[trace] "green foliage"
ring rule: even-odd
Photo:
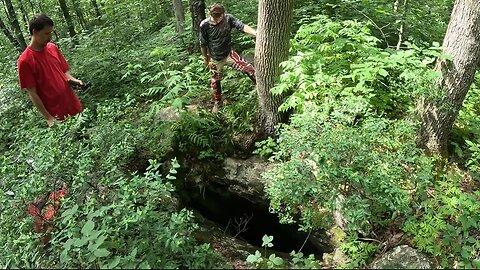
[[[270,200],[270,210],[278,214],[282,223],[298,222],[302,230],[329,229],[335,221],[346,228],[348,236],[341,247],[349,258],[349,267],[362,267],[368,263],[377,250],[377,244],[361,241],[362,237],[375,238],[377,232],[403,225],[404,220],[415,214],[412,210],[417,203],[427,198],[427,187],[431,186],[434,178],[434,159],[427,157],[416,147],[415,138],[417,123],[409,115],[413,110],[417,98],[421,95],[436,97],[437,91],[431,84],[439,75],[431,70],[436,57],[446,57],[439,53],[438,43],[425,50],[409,43],[409,49],[398,51],[378,48],[379,40],[371,34],[368,24],[352,21],[335,22],[325,17],[316,17],[311,24],[302,24],[292,43],[292,51],[296,54],[282,64],[284,71],[279,84],[271,90],[275,95],[292,92],[280,109],[285,111],[295,109],[289,123],[281,126],[277,140],[270,139],[257,144],[259,155],[271,155],[270,160],[274,161],[274,168],[263,175],[267,180],[266,193]]]
[[[469,170],[477,180],[480,175],[480,120],[478,116],[479,114],[480,98],[480,88],[478,87],[480,80],[480,74],[477,74],[464,102],[463,106],[460,111],[455,125],[453,129],[451,137],[452,137],[455,154],[463,161],[462,165],[469,169]]]
[[[286,261],[273,253],[267,258],[267,248],[273,248],[273,236],[264,235],[262,239],[262,247],[264,247],[264,252],[263,256],[260,251],[256,250],[255,254],[251,254],[247,257],[246,262],[253,265],[258,269],[317,269],[321,266],[321,262],[316,260],[313,254],[312,254],[305,258],[303,253],[293,251],[290,253],[291,261]]]
[[[346,268],[356,268],[361,267],[369,263],[371,259],[374,254],[378,249],[378,244],[374,243],[364,242],[359,240],[355,237],[351,237],[351,239],[347,239],[340,247],[345,254],[351,259],[346,266]]]
[[[369,29],[363,24],[351,21],[335,22],[325,17],[319,17],[317,21],[302,26],[297,33],[292,48],[299,53],[283,64],[286,72],[282,75],[280,84],[271,91],[276,94],[285,93],[290,89],[296,90],[280,108],[284,110],[296,109],[297,113],[291,119],[291,123],[282,126],[272,160],[281,162],[264,176],[271,181],[266,190],[271,200],[271,210],[280,214],[282,222],[300,221],[304,229],[329,227],[333,210],[342,209],[342,213],[347,221],[349,230],[368,235],[378,227],[390,226],[401,216],[408,216],[414,200],[425,193],[425,188],[431,180],[431,162],[415,146],[415,123],[408,120],[395,120],[403,117],[413,104],[414,97],[431,89],[429,84],[437,75],[427,69],[434,59],[426,55],[439,56],[436,48],[422,50],[418,48],[399,52],[378,49],[376,45],[378,40],[369,34]],[[265,141],[258,152],[268,152],[273,142]]]
[[[228,132],[233,134],[247,132],[253,132],[255,129],[254,125],[256,118],[256,114],[258,105],[257,94],[254,87],[249,79],[245,75],[238,72],[228,71],[227,75],[232,74],[232,76],[243,76],[239,79],[236,77],[224,80],[223,89],[223,108],[221,108],[221,113],[223,120],[225,123],[225,128]]]
[[[223,129],[219,122],[218,118],[214,115],[200,111],[198,115],[188,112],[181,113],[181,119],[172,124],[171,129],[174,135],[173,139],[180,151],[193,157],[197,157],[200,159],[212,158],[221,160],[222,156],[218,151],[218,147],[230,142],[228,135],[224,133]]]
[[[0,262],[3,267],[40,268],[96,268],[100,267],[139,268],[206,268],[217,267],[224,264],[208,245],[198,245],[191,235],[196,229],[191,212],[177,209],[177,202],[172,193],[174,187],[167,181],[174,180],[179,166],[176,160],[171,161],[172,167],[164,178],[159,171],[159,164],[152,160],[144,176],[140,176],[134,171],[143,169],[133,165],[131,157],[138,159],[138,149],[144,148],[151,152],[161,150],[163,134],[155,134],[158,127],[147,124],[152,120],[145,116],[133,121],[135,116],[141,114],[141,109],[131,105],[136,101],[126,96],[125,100],[111,100],[106,104],[98,104],[94,113],[87,108],[79,115],[49,129],[37,126],[42,121],[36,113],[29,111],[19,114],[21,128],[9,135],[15,143],[5,150],[0,161],[0,201],[3,206],[0,232],[2,236],[1,247],[4,252]],[[39,234],[33,233],[32,218],[26,214],[26,205],[35,199],[61,187],[64,183],[69,187],[69,194],[62,204],[61,217],[57,216],[49,247],[38,246]],[[150,146],[157,148],[149,150]]]
[[[175,212],[172,195],[173,187],[161,177],[157,170],[160,164],[153,161],[144,176],[135,175],[131,179],[119,178],[104,184],[96,191],[92,190],[84,194],[75,194],[78,182],[71,183],[72,197],[64,201],[61,209],[66,209],[57,223],[47,254],[37,257],[41,249],[37,250],[31,243],[35,236],[30,233],[32,226],[22,226],[20,233],[22,242],[16,241],[19,237],[4,227],[2,234],[5,238],[3,249],[5,254],[0,264],[9,267],[41,266],[49,268],[57,267],[68,268],[91,268],[95,267],[106,268],[176,268],[180,267],[195,268],[209,268],[219,262],[207,245],[197,245],[190,235],[198,227],[192,223],[192,213],[186,210]],[[22,224],[31,225],[23,214],[18,218],[11,217],[2,221],[3,225],[20,220]]]
[[[394,12],[394,1],[386,0],[370,1],[348,0],[300,0],[295,2],[296,5],[294,25],[294,29],[298,29],[302,24],[314,21],[313,16],[321,14],[336,20],[354,20],[371,21],[369,27],[377,38],[381,39],[381,47],[395,47],[398,41],[398,33],[401,23],[404,22],[407,28],[406,37],[408,41],[413,41],[424,44],[431,44],[432,42],[442,40],[445,33],[448,21],[453,5],[453,1],[449,0],[436,0],[427,2],[416,0],[408,1],[406,16],[403,16],[403,1],[399,1],[399,8],[398,12]]]
[[[276,141],[271,137],[268,137],[267,139],[256,143],[255,145],[257,148],[253,153],[258,155],[264,158],[268,158],[269,157],[275,152],[277,145]]]
[[[271,200],[270,205],[271,210],[279,214],[282,222],[294,222],[296,216],[301,222],[304,229],[329,227],[332,212],[337,208],[341,208],[351,231],[357,231],[369,235],[377,226],[388,226],[394,223],[398,217],[410,214],[411,201],[418,196],[423,196],[425,187],[431,180],[430,174],[431,168],[430,160],[422,155],[415,147],[413,127],[411,123],[401,121],[397,123],[381,118],[373,118],[366,120],[364,125],[355,128],[342,125],[334,121],[326,121],[318,111],[310,111],[294,116],[290,125],[283,127],[277,141],[278,148],[272,159],[281,162],[264,176],[271,181],[265,190]],[[338,201],[343,195],[345,202]]]
[[[293,40],[292,49],[297,54],[282,64],[285,72],[281,77],[281,82],[271,90],[275,94],[287,93],[291,88],[296,90],[279,109],[286,111],[290,109],[302,110],[311,101],[335,112],[338,118],[351,124],[358,118],[372,113],[381,114],[394,118],[403,117],[409,110],[416,98],[422,94],[435,92],[431,82],[440,75],[430,69],[436,57],[440,56],[438,44],[428,49],[420,49],[411,43],[411,49],[399,51],[389,50],[382,50],[377,47],[378,39],[371,35],[366,23],[362,22],[348,21],[336,22],[321,15],[313,23],[302,25]]]
[[[413,241],[418,248],[424,251],[432,254],[438,257],[442,267],[450,267],[455,264],[460,268],[480,268],[480,218],[478,214],[480,210],[480,206],[478,200],[480,193],[478,190],[468,193],[464,190],[467,185],[462,178],[465,177],[457,172],[444,172],[444,178],[437,182],[429,198],[421,203],[416,210],[416,214],[408,218],[403,228],[403,230],[413,236]]]
[[[160,165],[153,161],[144,177],[135,176],[131,179],[120,179],[106,187],[113,197],[111,201],[115,203],[97,209],[95,205],[99,204],[93,196],[84,207],[75,212],[63,213],[62,223],[67,224],[56,240],[63,244],[63,250],[59,261],[66,267],[89,267],[84,263],[95,259],[100,267],[116,265],[133,269],[139,267],[144,268],[154,267],[169,268],[186,267],[190,268],[209,267],[202,263],[208,261],[208,256],[214,256],[208,253],[208,246],[197,246],[189,236],[198,227],[191,223],[192,213],[185,210],[170,214],[173,209],[171,194],[173,188],[169,183],[165,183],[156,171]],[[80,220],[86,220],[79,235],[77,228]],[[90,240],[86,241],[89,237],[93,237],[94,243]],[[204,259],[197,261],[199,254]],[[88,246],[87,251],[81,246]],[[97,223],[98,230],[93,229]],[[108,256],[113,253],[117,256]],[[151,248],[155,245],[159,248]],[[84,214],[75,215],[79,212]]]
[[[157,47],[152,51],[150,55],[155,61],[148,65],[147,71],[142,71],[142,65],[138,64],[134,65],[130,64],[127,66],[128,70],[121,78],[133,77],[140,78],[140,83],[151,86],[139,95],[147,98],[156,97],[160,98],[160,104],[167,105],[171,105],[175,108],[179,109],[183,108],[191,102],[192,97],[199,96],[200,92],[205,91],[206,84],[203,81],[207,81],[206,77],[208,74],[205,69],[204,65],[197,56],[188,56],[181,52],[179,48],[169,48],[173,51],[168,51],[164,48]],[[189,63],[186,67],[183,65]]]
[[[212,268],[225,266],[208,245],[197,245],[192,235],[196,228],[191,211],[178,209],[171,182],[177,180],[178,163],[175,158],[163,174],[156,160],[168,160],[166,154],[185,155],[191,159],[221,159],[231,144],[232,134],[252,132],[258,98],[250,82],[241,73],[226,71],[224,83],[224,106],[217,116],[200,109],[184,112],[188,104],[203,105],[212,98],[208,88],[209,74],[198,52],[192,50],[198,39],[190,34],[190,17],[186,16],[187,33],[181,35],[174,33],[171,1],[99,1],[101,17],[97,18],[89,0],[67,1],[79,33],[75,40],[69,39],[65,21],[58,9],[58,0],[34,1],[24,15],[28,17],[42,10],[56,21],[55,41],[66,55],[75,76],[94,85],[90,90],[78,92],[86,109],[78,116],[50,129],[44,129],[44,122],[25,94],[18,90],[15,62],[17,55],[4,38],[0,42],[0,156],[0,247],[3,251],[0,264],[4,268]],[[273,93],[293,93],[281,109],[295,111],[290,123],[282,126],[278,137],[257,143],[256,153],[277,163],[266,176],[270,182],[267,189],[272,211],[277,212],[284,222],[299,222],[303,230],[331,227],[333,210],[341,213],[349,230],[342,250],[350,257],[349,267],[363,267],[377,251],[378,245],[362,241],[360,236],[371,236],[388,228],[402,227],[412,238],[417,247],[436,256],[443,267],[479,268],[479,246],[478,193],[475,189],[480,171],[479,91],[477,78],[460,113],[454,134],[454,149],[459,163],[471,176],[469,186],[461,177],[443,172],[433,172],[433,162],[414,147],[415,124],[409,117],[418,95],[437,96],[431,82],[440,75],[431,71],[436,57],[441,57],[439,47],[453,0],[411,1],[405,18],[392,10],[392,1],[295,0],[291,59],[282,64],[285,72]],[[66,183],[71,192],[62,203],[49,246],[41,247],[25,206],[34,199]],[[264,254],[258,251],[246,259],[253,265],[264,268],[320,268],[314,257],[292,252],[291,262],[266,252],[272,245],[273,237],[264,236],[263,240]],[[238,1],[224,0],[227,11],[255,28],[258,0]],[[238,31],[233,31],[234,49],[245,54],[253,54],[254,39]],[[160,122],[155,115],[168,105],[180,113],[178,121]],[[402,21],[406,22],[407,40],[399,52],[387,49],[397,43],[398,27]],[[82,11],[87,25],[80,25],[78,10]],[[12,1],[19,12],[21,1]],[[21,22],[22,32],[27,33],[26,24]],[[3,9],[0,18],[7,22]]]

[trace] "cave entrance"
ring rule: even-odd
[[[270,213],[267,205],[257,205],[248,200],[228,191],[227,187],[221,185],[217,183],[213,183],[201,189],[196,188],[186,189],[187,194],[186,206],[197,210],[206,218],[216,223],[223,229],[225,233],[242,240],[254,246],[261,248],[262,244],[262,239],[264,235],[274,236],[272,250],[288,253],[294,250],[298,253],[300,249],[305,255],[314,254],[317,259],[322,257],[323,253],[327,251],[320,245],[321,241],[312,235],[304,232],[298,231],[298,225],[294,224],[280,224],[278,217],[274,214]]]

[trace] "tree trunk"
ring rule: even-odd
[[[21,50],[21,46],[20,45],[13,35],[9,30],[4,23],[0,17],[0,28],[4,34],[13,46]]]
[[[404,0],[403,3],[403,11],[400,18],[400,23],[398,35],[398,40],[396,48],[396,50],[400,50],[401,45],[403,42],[405,38],[405,34],[406,20],[408,9],[408,0]],[[396,16],[398,12],[398,6],[396,6],[395,11]],[[398,1],[399,0],[395,1],[398,2]]]
[[[79,23],[81,26],[83,30],[85,30],[87,25],[83,13],[82,9],[80,5],[77,0],[72,0],[72,4],[74,8],[75,13]]]
[[[29,17],[30,17],[22,1],[19,1],[19,5],[22,15],[22,17],[21,15],[24,25],[28,25],[29,21]]]
[[[259,2],[258,15],[258,26],[257,39],[255,51],[255,60],[257,84],[257,92],[259,99],[259,109],[258,116],[260,128],[263,133],[267,135],[273,135],[277,124],[281,122],[283,117],[278,109],[285,97],[281,96],[274,96],[270,91],[281,72],[280,63],[288,59],[289,44],[290,36],[290,28],[292,17],[294,0],[288,0],[280,1],[276,0],[262,0]]]
[[[453,61],[440,60],[437,62],[436,69],[442,72],[443,76],[437,83],[441,90],[441,97],[436,100],[433,98],[422,98],[418,104],[418,112],[422,121],[422,125],[419,131],[419,144],[428,150],[433,154],[446,154],[448,140],[452,127],[468,91],[480,62],[480,1],[476,0],[456,0],[454,6],[443,44],[443,53],[453,57]]]
[[[16,40],[17,40],[19,45],[20,45],[20,50],[25,50],[27,46],[26,42],[20,27],[17,17],[16,13],[12,4],[11,0],[4,0],[6,7],[7,15],[10,21],[10,23],[15,34]]]
[[[172,0],[174,10],[175,14],[176,22],[176,32],[179,33],[184,33],[184,26],[185,18],[184,11],[183,7],[182,0]]]
[[[31,14],[35,14],[44,13],[43,10],[43,6],[42,8],[41,2],[35,3],[39,5],[38,6],[34,5],[35,4],[31,1],[33,0],[28,0],[28,3],[30,8]],[[29,18],[30,20],[30,17]]]
[[[75,38],[76,34],[74,24],[72,19],[69,13],[69,11],[65,0],[59,0],[59,2],[62,12],[67,24],[69,34],[72,39]]]
[[[98,4],[96,0],[91,0],[90,2],[93,7],[94,8],[97,19],[100,19],[101,18],[101,14]]]
[[[199,35],[199,28],[200,24],[206,17],[205,11],[206,7],[205,2],[204,0],[189,0],[189,3],[192,20],[192,30],[193,34],[197,39]]]

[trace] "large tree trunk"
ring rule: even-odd
[[[285,97],[281,96],[275,96],[270,92],[281,72],[280,63],[288,59],[289,44],[290,36],[290,28],[292,17],[294,0],[285,0],[281,1],[275,0],[262,0],[259,2],[258,15],[258,28],[255,55],[255,61],[257,84],[257,91],[259,99],[259,109],[258,116],[260,128],[263,133],[267,135],[272,135],[275,131],[276,125],[282,121],[282,116],[278,109]]]
[[[192,20],[192,31],[195,38],[198,38],[199,34],[199,28],[200,24],[206,17],[205,11],[206,7],[205,2],[204,0],[189,0],[189,3]]]
[[[441,71],[443,75],[442,79],[438,81],[438,85],[441,89],[441,96],[435,100],[435,97],[421,99],[418,105],[419,113],[422,121],[422,125],[419,131],[419,144],[434,154],[446,154],[448,140],[452,127],[468,91],[480,62],[480,0],[456,0],[447,30],[443,44],[443,53],[453,57],[453,61],[440,60],[437,64],[436,69]]]
[[[26,49],[27,45],[24,37],[19,24],[16,13],[12,4],[11,0],[4,0],[6,7],[7,14],[11,25],[15,34],[15,37],[19,44],[22,51]]]
[[[69,13],[69,11],[65,0],[59,0],[59,2],[64,18],[65,18],[68,29],[69,34],[71,38],[75,38],[76,34],[74,24],[72,19]]]
[[[13,46],[21,50],[20,45],[13,35],[9,30],[4,23],[0,17],[0,28],[4,34]]]
[[[184,32],[184,28],[185,18],[184,11],[183,7],[182,0],[172,0],[174,10],[176,21],[176,32],[178,33],[182,33]]]

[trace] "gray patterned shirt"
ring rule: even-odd
[[[210,18],[203,20],[200,25],[200,46],[208,48],[208,53],[213,59],[217,60],[221,60],[227,57],[231,50],[231,29],[234,27],[241,31],[244,29],[244,24],[240,21],[230,14],[225,14],[223,20],[219,24],[215,25],[211,22]]]

